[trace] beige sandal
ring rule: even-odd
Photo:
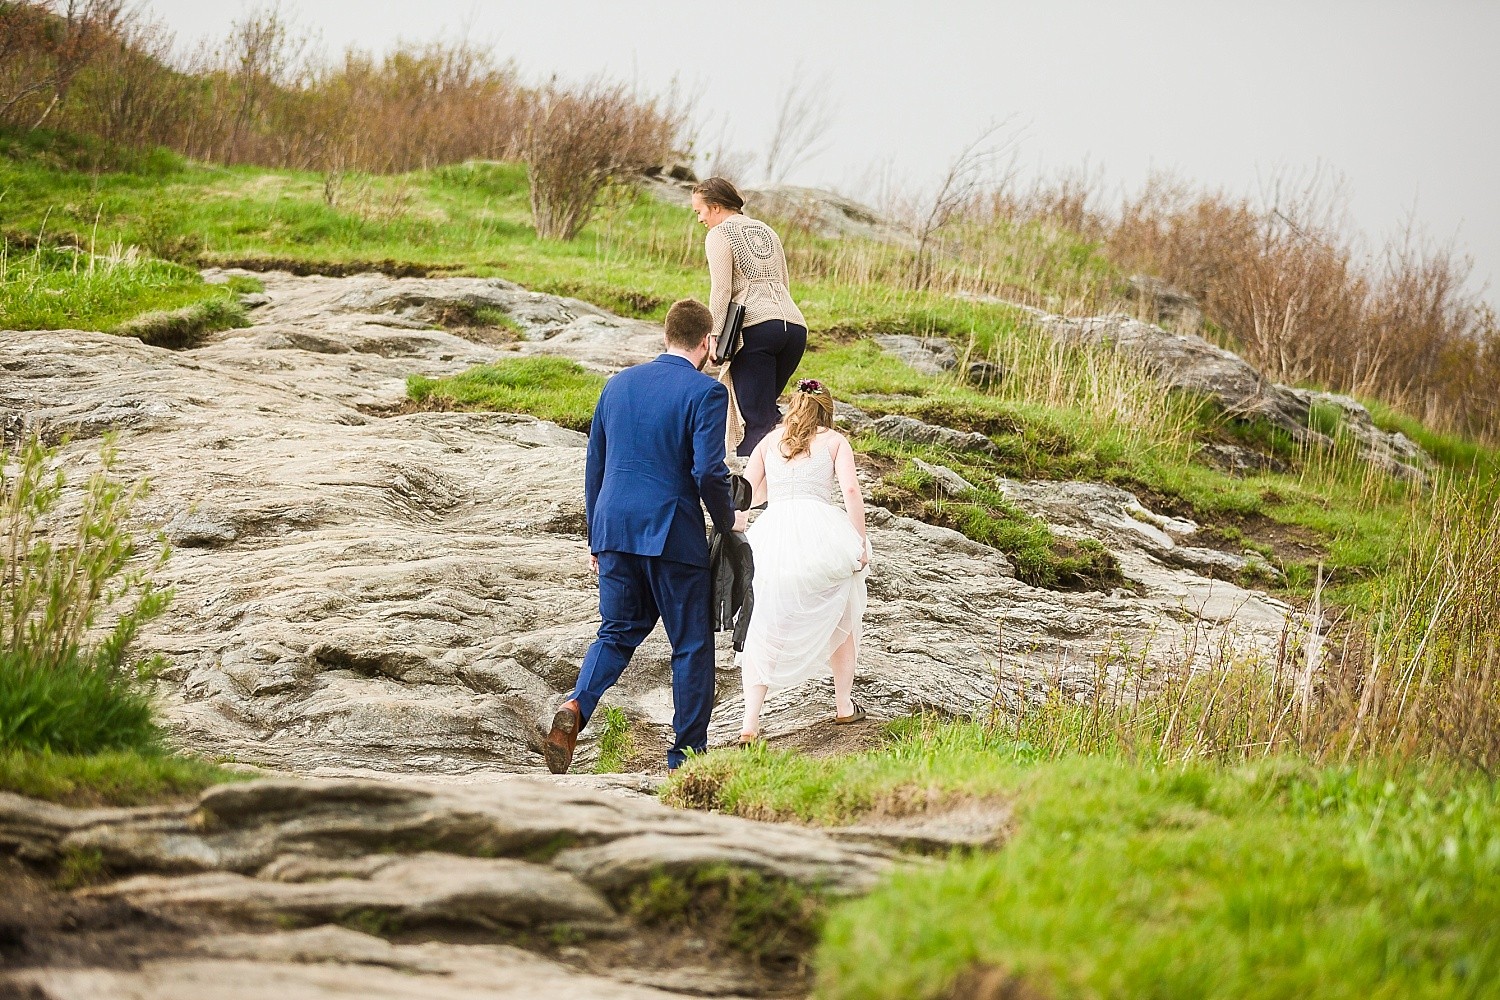
[[[749,748],[763,741],[758,733],[748,734],[742,732],[739,737],[738,744],[739,748]]]
[[[864,708],[858,702],[851,699],[853,706],[853,710],[851,714],[847,716],[835,716],[834,724],[839,725],[845,725],[857,723],[865,720],[867,716]]]

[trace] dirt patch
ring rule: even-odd
[[[585,301],[625,316],[638,319],[649,319],[669,304],[668,300],[651,294],[600,283],[581,281],[552,281],[534,285],[534,290],[554,295],[570,297]]]
[[[506,315],[495,310],[478,307],[465,302],[447,302],[436,306],[435,310],[429,310],[432,322],[452,334],[472,342],[494,346],[507,346],[518,342],[522,335],[520,327]]]
[[[183,952],[184,942],[207,929],[198,925],[192,929],[141,911],[121,900],[79,899],[58,888],[52,880],[9,857],[0,862],[0,966],[10,969],[42,966],[135,968],[145,959]]]
[[[1206,512],[1197,509],[1183,498],[1158,492],[1141,483],[1128,481],[1119,484],[1135,493],[1142,503],[1154,512],[1192,520],[1201,526],[1192,544],[1238,554],[1244,550],[1246,540],[1271,549],[1273,561],[1285,565],[1309,563],[1328,559],[1327,549],[1320,538],[1309,529],[1282,523],[1260,513],[1241,514]],[[1266,497],[1268,502],[1277,502],[1275,497]]]
[[[815,353],[820,350],[838,346],[843,346],[855,343],[868,338],[868,333],[855,329],[836,327],[831,329],[826,329],[810,332],[808,340],[808,351]]]
[[[1047,1000],[1049,994],[1030,984],[1019,976],[999,967],[981,964],[976,964],[965,970],[942,996],[942,1000]]]
[[[631,731],[632,751],[624,763],[624,770],[662,776],[666,775],[666,755],[674,740],[671,727],[657,724],[638,718],[632,721]]]
[[[810,757],[832,757],[861,753],[878,748],[884,741],[882,726],[878,722],[870,721],[847,725],[836,725],[832,719],[832,706],[829,707],[830,716],[826,721],[782,735],[771,735],[766,738],[766,745],[775,750],[793,750]]]
[[[363,415],[384,418],[402,416],[422,412],[459,412],[465,410],[451,399],[434,395],[420,402],[408,398],[393,404],[356,404],[355,408]]]
[[[435,941],[464,946],[510,945],[590,974],[696,996],[806,997],[811,984],[810,957],[824,909],[821,897],[754,872],[724,867],[706,869],[686,875],[663,870],[645,882],[611,894],[612,905],[628,922],[628,932],[616,937],[586,936],[564,925],[537,928],[481,927],[465,923],[426,923],[417,928],[360,916],[340,922],[352,929],[377,936],[398,945],[417,945]],[[275,925],[267,922],[256,929],[271,930]]]

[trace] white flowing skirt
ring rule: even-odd
[[[754,562],[753,588],[754,604],[743,651],[736,657],[746,687],[763,684],[774,690],[789,687],[829,668],[831,654],[852,635],[857,647],[867,598],[866,571],[859,568],[865,546],[842,509],[824,501],[809,497],[773,501],[747,531]]]

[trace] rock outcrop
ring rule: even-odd
[[[1354,438],[1364,460],[1399,478],[1425,481],[1430,461],[1421,448],[1400,432],[1386,432],[1377,427],[1367,409],[1347,396],[1298,388],[1271,382],[1241,357],[1193,334],[1170,333],[1158,326],[1121,314],[1073,319],[1032,311],[1042,328],[1062,342],[1110,346],[1143,361],[1167,389],[1209,397],[1233,417],[1263,419],[1302,442],[1325,448],[1334,446],[1334,439],[1318,427],[1313,412],[1319,407],[1334,415],[1340,430]]]
[[[340,996],[533,997],[555,988],[590,997],[651,997],[764,992],[764,972],[695,924],[670,931],[690,953],[665,959],[649,918],[633,903],[637,891],[673,878],[687,896],[736,871],[835,897],[866,892],[893,864],[890,850],[852,835],[836,838],[819,831],[668,808],[656,802],[546,779],[490,779],[471,782],[265,780],[215,787],[188,805],[140,809],[71,810],[0,792],[0,845],[43,864],[91,856],[98,872],[116,879],[76,893],[83,900],[115,900],[175,931],[161,955],[137,968],[115,969],[56,963],[0,977],[0,988],[34,986],[51,998],[231,996],[319,998]],[[25,933],[9,947],[26,957]]]
[[[537,353],[559,354],[606,373],[658,353],[660,328],[492,279],[300,278],[270,273],[252,327],[224,332],[192,351],[171,352],[120,337],[73,331],[0,333],[0,411],[7,427],[36,426],[65,445],[64,461],[87,464],[103,432],[115,431],[123,474],[149,477],[154,489],[139,511],[147,527],[163,528],[176,547],[164,574],[177,593],[172,609],[141,636],[143,651],[167,657],[161,703],[173,740],[185,747],[300,773],[540,771],[537,725],[571,684],[597,623],[595,582],[587,570],[582,514],[583,435],[520,414],[410,411],[402,406],[407,375],[440,376],[495,359]],[[987,705],[997,695],[996,664],[1005,663],[1005,698],[1062,679],[1088,685],[1098,657],[1128,646],[1150,659],[1181,657],[1180,634],[1199,629],[1262,647],[1275,646],[1291,609],[1273,598],[1165,561],[1115,595],[1045,591],[1018,582],[1005,556],[949,530],[873,510],[870,531],[875,553],[857,693],[879,718],[928,707],[962,713]],[[662,732],[670,718],[669,652],[660,635],[648,639],[611,699],[648,731]],[[814,686],[773,698],[770,732],[787,738],[823,724],[832,700]],[[503,312],[522,335],[512,344],[476,343],[427,324],[457,308]],[[720,651],[722,703],[713,738],[732,743],[739,685],[726,640]],[[901,417],[883,417],[878,429],[896,437],[957,432]],[[587,731],[578,766],[594,763],[593,731]],[[984,449],[989,439],[973,433],[955,445]]]

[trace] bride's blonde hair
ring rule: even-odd
[[[814,379],[803,379],[798,382],[796,389],[791,395],[786,414],[783,419],[783,434],[779,443],[781,454],[788,460],[810,452],[811,441],[821,428],[833,426],[835,409],[833,397],[825,385]]]

